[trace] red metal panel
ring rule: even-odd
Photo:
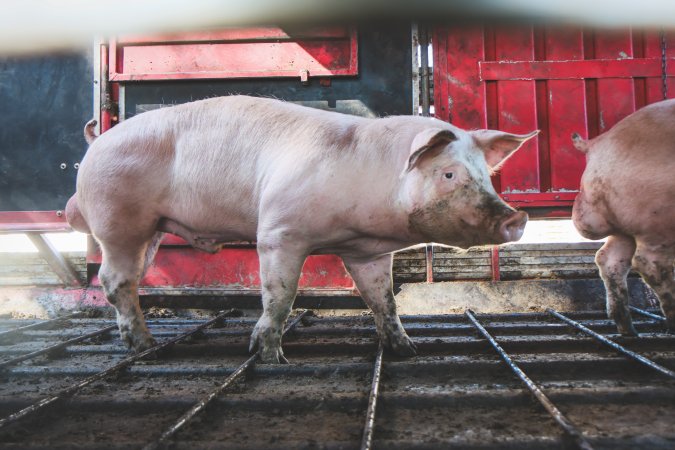
[[[176,287],[217,288],[243,290],[259,290],[261,286],[259,274],[259,261],[255,248],[227,248],[216,254],[211,254],[194,250],[188,247],[163,247],[157,254],[153,263],[140,283],[141,287]],[[341,258],[333,255],[310,255],[304,264],[298,288],[337,289],[354,290],[354,284],[343,265]],[[91,285],[100,285],[95,277]]]
[[[65,214],[61,211],[8,211],[4,212],[0,212],[0,233],[18,233],[34,231],[43,232],[61,232],[70,231],[71,228],[66,221]]]
[[[499,178],[493,179],[493,183],[504,199],[517,206],[529,208],[543,208],[543,215],[550,217],[557,214],[569,215],[585,163],[585,157],[573,148],[569,136],[574,132],[592,137],[607,130],[619,120],[643,105],[663,99],[662,87],[661,40],[658,32],[648,31],[612,30],[595,31],[560,27],[541,30],[523,26],[519,28],[497,28],[455,27],[434,30],[436,111],[438,117],[466,128],[490,127],[517,132],[526,132],[536,128],[542,130],[537,143],[530,143],[504,165]],[[675,36],[667,35],[667,68],[669,96],[675,97]]]
[[[635,111],[635,98],[632,80],[615,78],[600,78],[597,82],[598,133],[602,133],[608,130],[621,119]],[[593,57],[599,59],[625,59],[633,56],[632,38],[630,31],[618,30],[603,30],[595,34],[593,53]]]
[[[476,70],[478,64],[484,57],[484,40],[482,27],[475,26],[470,28],[463,28],[461,33],[451,33],[444,29],[436,29],[432,37],[434,52],[434,74],[435,78],[434,91],[435,96],[434,101],[436,116],[441,119],[448,121],[459,127],[470,129],[487,128],[485,84],[480,79]]]
[[[582,135],[587,135],[585,107],[586,102],[584,81],[553,79],[547,82],[547,136],[548,140],[550,185],[546,188],[553,191],[577,191],[585,165],[585,160],[573,146],[570,137],[572,133],[576,132]],[[576,28],[547,29],[545,42],[546,59],[551,61],[564,60],[580,60],[584,58],[583,47],[583,38],[581,30]]]
[[[536,91],[535,83],[531,81],[509,81],[500,81],[497,86],[498,128],[504,131],[516,133],[528,133],[537,128]],[[536,192],[540,189],[539,170],[539,159],[537,142],[536,138],[527,143],[503,165],[500,171],[500,183],[502,192]],[[495,33],[496,51],[495,57],[499,60],[534,60],[534,42],[533,31],[531,27],[497,29]]]
[[[480,62],[480,76],[482,80],[531,80],[542,79],[561,80],[565,79],[614,78],[656,77],[661,75],[661,56],[653,58],[629,59],[619,60],[605,59],[574,61],[485,61]],[[675,75],[675,68],[671,66],[668,71],[669,75]],[[560,45],[565,41],[559,41]]]
[[[299,77],[304,73],[314,76],[341,76],[358,74],[357,36],[355,28],[335,27],[324,29],[288,32],[277,27],[248,29],[226,30],[215,32],[135,37],[129,36],[110,42],[110,81],[130,81],[176,79],[276,77]]]

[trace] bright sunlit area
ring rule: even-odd
[[[570,219],[560,219],[558,220],[530,220],[527,225],[524,234],[519,243],[564,243],[585,242],[590,241],[580,236]],[[85,234],[77,232],[70,233],[55,233],[45,234],[46,237],[59,252],[85,252],[87,239]],[[29,253],[38,251],[25,234],[10,234],[8,235],[0,235],[0,253]]]
[[[49,233],[44,235],[59,252],[86,252],[87,235],[79,232],[71,232],[69,233]],[[5,235],[0,235],[0,253],[36,253],[37,249],[25,234],[9,234]]]

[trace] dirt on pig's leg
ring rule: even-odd
[[[384,346],[401,356],[414,356],[416,352],[416,347],[405,331],[397,314],[392,282],[392,255],[388,254],[370,259],[343,258],[346,267],[354,280],[359,291],[365,302],[373,311],[377,332]]]

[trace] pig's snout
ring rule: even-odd
[[[517,211],[502,222],[499,229],[501,237],[503,238],[504,242],[518,241],[522,236],[524,232],[525,226],[528,220],[528,214],[522,211]]]

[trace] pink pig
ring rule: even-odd
[[[670,331],[675,331],[675,284],[673,266],[675,258],[675,100],[667,100],[647,106],[620,121],[609,131],[588,142],[573,134],[575,147],[586,154],[587,165],[581,180],[581,189],[574,204],[573,221],[580,233],[589,239],[609,238],[595,256],[607,293],[607,313],[616,323],[619,333],[626,335],[636,335],[628,307],[627,275],[633,266],[657,294]]]
[[[197,248],[216,253],[225,241],[255,239],[259,256],[264,310],[252,333],[251,349],[258,348],[263,362],[285,361],[281,347],[282,327],[290,314],[303,261],[310,254],[332,253],[341,256],[364,300],[373,311],[379,337],[388,348],[401,355],[415,355],[415,346],[406,334],[397,315],[392,288],[392,252],[428,241],[463,247],[519,240],[528,218],[524,212],[517,212],[499,199],[490,183],[490,171],[537,133],[517,135],[491,130],[466,131],[432,118],[406,116],[371,119],[312,109],[272,99],[233,96],[203,100],[141,114],[125,121],[96,139],[89,124],[84,133],[91,145],[79,169],[76,194],[69,200],[66,210],[68,220],[74,229],[93,234],[102,247],[103,259],[99,274],[107,299],[116,309],[121,335],[127,345],[138,351],[155,344],[140,313],[137,290],[139,281],[153,258],[165,231],[181,236]]]

